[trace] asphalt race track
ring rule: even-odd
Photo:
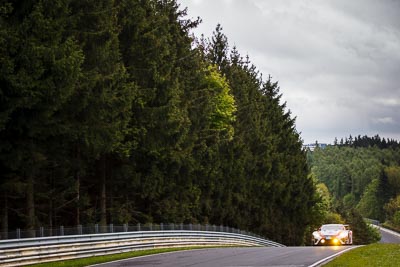
[[[101,267],[153,266],[170,267],[184,266],[199,267],[203,267],[208,266],[212,267],[233,266],[237,267],[252,266],[289,266],[293,267],[298,266],[310,266],[323,259],[340,252],[355,247],[343,246],[328,246],[324,247],[283,247],[277,248],[273,247],[251,248],[219,248],[194,250],[177,252],[148,256],[130,259],[104,264],[94,266]]]
[[[392,231],[382,228],[380,230],[382,238],[381,239],[380,243],[394,243],[399,244],[400,242],[400,234],[394,233]]]
[[[357,246],[328,246],[324,247],[285,247],[277,248],[273,247],[251,248],[231,248],[203,249],[168,253],[129,259],[103,264],[93,265],[99,267],[107,267],[148,266],[171,267],[185,266],[198,267],[249,267],[254,266],[295,267],[318,266],[318,262],[331,256],[349,249],[355,248]],[[400,235],[381,228],[381,232],[382,236],[381,243],[400,243]]]

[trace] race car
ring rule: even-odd
[[[353,245],[353,233],[350,229],[349,225],[339,224],[326,224],[321,226],[318,230],[312,233],[312,246],[323,245]]]

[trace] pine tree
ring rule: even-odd
[[[213,35],[211,40],[211,44],[209,48],[208,57],[209,61],[213,64],[217,65],[219,68],[224,69],[224,67],[226,67],[228,63],[227,58],[229,48],[228,43],[228,41],[226,35],[222,33],[223,28],[219,23],[216,27],[215,32],[213,32]]]
[[[9,176],[16,177],[25,186],[26,210],[26,227],[30,229],[34,228],[39,220],[36,211],[35,198],[38,192],[37,186],[45,181],[37,179],[47,175],[45,168],[48,163],[48,154],[46,140],[61,133],[61,129],[58,114],[64,110],[64,105],[71,97],[75,90],[75,86],[78,79],[83,58],[82,53],[75,40],[66,29],[69,22],[69,10],[67,2],[39,1],[10,4],[6,3],[2,8],[2,40],[7,40],[7,45],[3,46],[1,59],[4,63],[1,73],[1,122],[0,133],[2,140],[8,140],[7,145],[0,148],[3,164]]]
[[[135,95],[135,85],[127,80],[127,73],[121,58],[118,35],[119,29],[117,14],[119,6],[116,1],[110,0],[96,1],[74,2],[73,10],[76,25],[80,27],[77,36],[85,56],[85,60],[82,66],[83,75],[80,81],[80,85],[70,104],[74,110],[70,116],[71,126],[75,126],[70,136],[74,139],[70,140],[75,148],[74,154],[78,159],[84,157],[96,159],[96,163],[90,162],[88,167],[95,169],[96,176],[100,178],[97,182],[100,186],[98,190],[100,197],[100,224],[105,225],[107,221],[107,182],[111,177],[109,166],[110,158],[115,154],[123,156],[127,153],[122,143],[125,137],[129,121],[133,96]],[[81,171],[78,167],[75,173],[77,186],[76,193],[79,199],[79,193]]]
[[[122,28],[120,39],[124,62],[129,74],[129,78],[137,83],[140,88],[139,94],[140,100],[133,107],[132,121],[131,127],[138,129],[142,133],[137,138],[137,146],[131,153],[132,164],[135,168],[137,183],[139,187],[135,189],[141,193],[137,204],[155,221],[182,221],[191,219],[189,203],[191,199],[190,190],[197,191],[191,181],[190,168],[192,141],[188,134],[190,130],[190,121],[186,88],[188,73],[193,72],[193,65],[185,69],[185,61],[192,62],[191,40],[188,36],[188,32],[194,24],[180,19],[185,15],[185,11],[179,12],[175,1],[123,1],[120,16]],[[178,191],[185,192],[179,195]]]

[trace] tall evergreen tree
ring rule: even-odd
[[[69,136],[73,137],[71,145],[77,148],[73,152],[76,157],[81,158],[83,151],[88,154],[84,156],[97,160],[89,166],[94,169],[94,174],[96,178],[96,183],[100,186],[96,190],[99,194],[100,211],[99,218],[101,224],[105,225],[107,221],[107,182],[111,177],[111,171],[109,167],[110,157],[114,154],[120,154],[124,157],[124,147],[122,143],[125,137],[130,117],[132,99],[135,93],[135,87],[133,83],[127,81],[127,75],[125,67],[121,59],[118,35],[120,31],[117,18],[119,4],[115,0],[93,1],[88,0],[83,2],[75,1],[72,10],[75,15],[75,24],[80,27],[76,37],[81,45],[85,56],[85,60],[82,66],[83,73],[77,93],[71,104],[75,110],[71,114],[71,121],[74,133]],[[77,198],[79,199],[80,169],[75,172]],[[76,220],[79,221],[79,215]]]
[[[8,141],[0,148],[3,165],[6,169],[4,173],[23,184],[25,188],[26,210],[26,227],[32,229],[37,225],[38,217],[36,212],[35,197],[38,193],[37,186],[44,182],[37,179],[46,175],[46,167],[49,158],[47,146],[47,139],[57,135],[63,130],[57,115],[63,110],[65,104],[71,97],[80,74],[80,68],[83,58],[82,52],[74,39],[66,29],[69,22],[69,10],[67,2],[42,1],[34,2],[8,3],[3,4],[1,21],[2,35],[1,39],[6,41],[2,51],[2,70],[0,75],[1,91],[1,126],[0,131],[1,139]]]
[[[141,101],[133,107],[132,127],[139,129],[142,133],[137,140],[137,149],[131,152],[132,164],[135,168],[137,183],[139,187],[135,189],[140,192],[139,205],[154,221],[183,220],[190,220],[190,207],[186,205],[187,198],[192,198],[189,192],[195,189],[191,183],[188,167],[192,145],[188,133],[190,129],[190,121],[188,111],[188,101],[185,97],[185,82],[182,77],[186,77],[186,70],[180,66],[191,56],[191,40],[188,36],[188,32],[193,25],[182,19],[186,11],[179,12],[176,1],[123,1],[120,17],[122,28],[120,39],[124,62],[127,67],[130,78],[140,86]],[[177,205],[184,202],[185,205]],[[178,194],[179,190],[184,193]]]
[[[208,48],[209,58],[212,62],[221,64],[220,69],[227,79],[233,91],[237,107],[237,120],[235,124],[235,136],[232,142],[223,150],[230,160],[229,164],[221,166],[225,177],[223,181],[225,186],[216,199],[222,200],[221,210],[216,206],[215,211],[222,215],[220,219],[243,228],[251,229],[275,239],[294,244],[303,243],[303,234],[308,222],[306,215],[299,220],[299,215],[309,214],[316,200],[313,196],[314,186],[312,181],[307,178],[307,168],[305,155],[301,150],[301,142],[294,126],[294,120],[290,118],[290,113],[284,111],[286,106],[280,104],[280,95],[277,83],[272,83],[270,78],[267,82],[263,82],[255,66],[250,63],[249,59],[244,60],[234,48],[229,61],[226,55],[229,47],[219,25],[216,30]],[[283,237],[278,234],[283,228],[290,229],[291,233],[288,241],[288,236]],[[296,196],[296,207],[292,209],[294,201],[291,196]],[[251,217],[251,221],[244,219]]]

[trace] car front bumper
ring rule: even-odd
[[[331,237],[323,237],[319,239],[314,239],[313,241],[313,245],[322,245],[344,245],[346,244],[346,240],[345,238],[341,238],[333,236],[329,236]]]

